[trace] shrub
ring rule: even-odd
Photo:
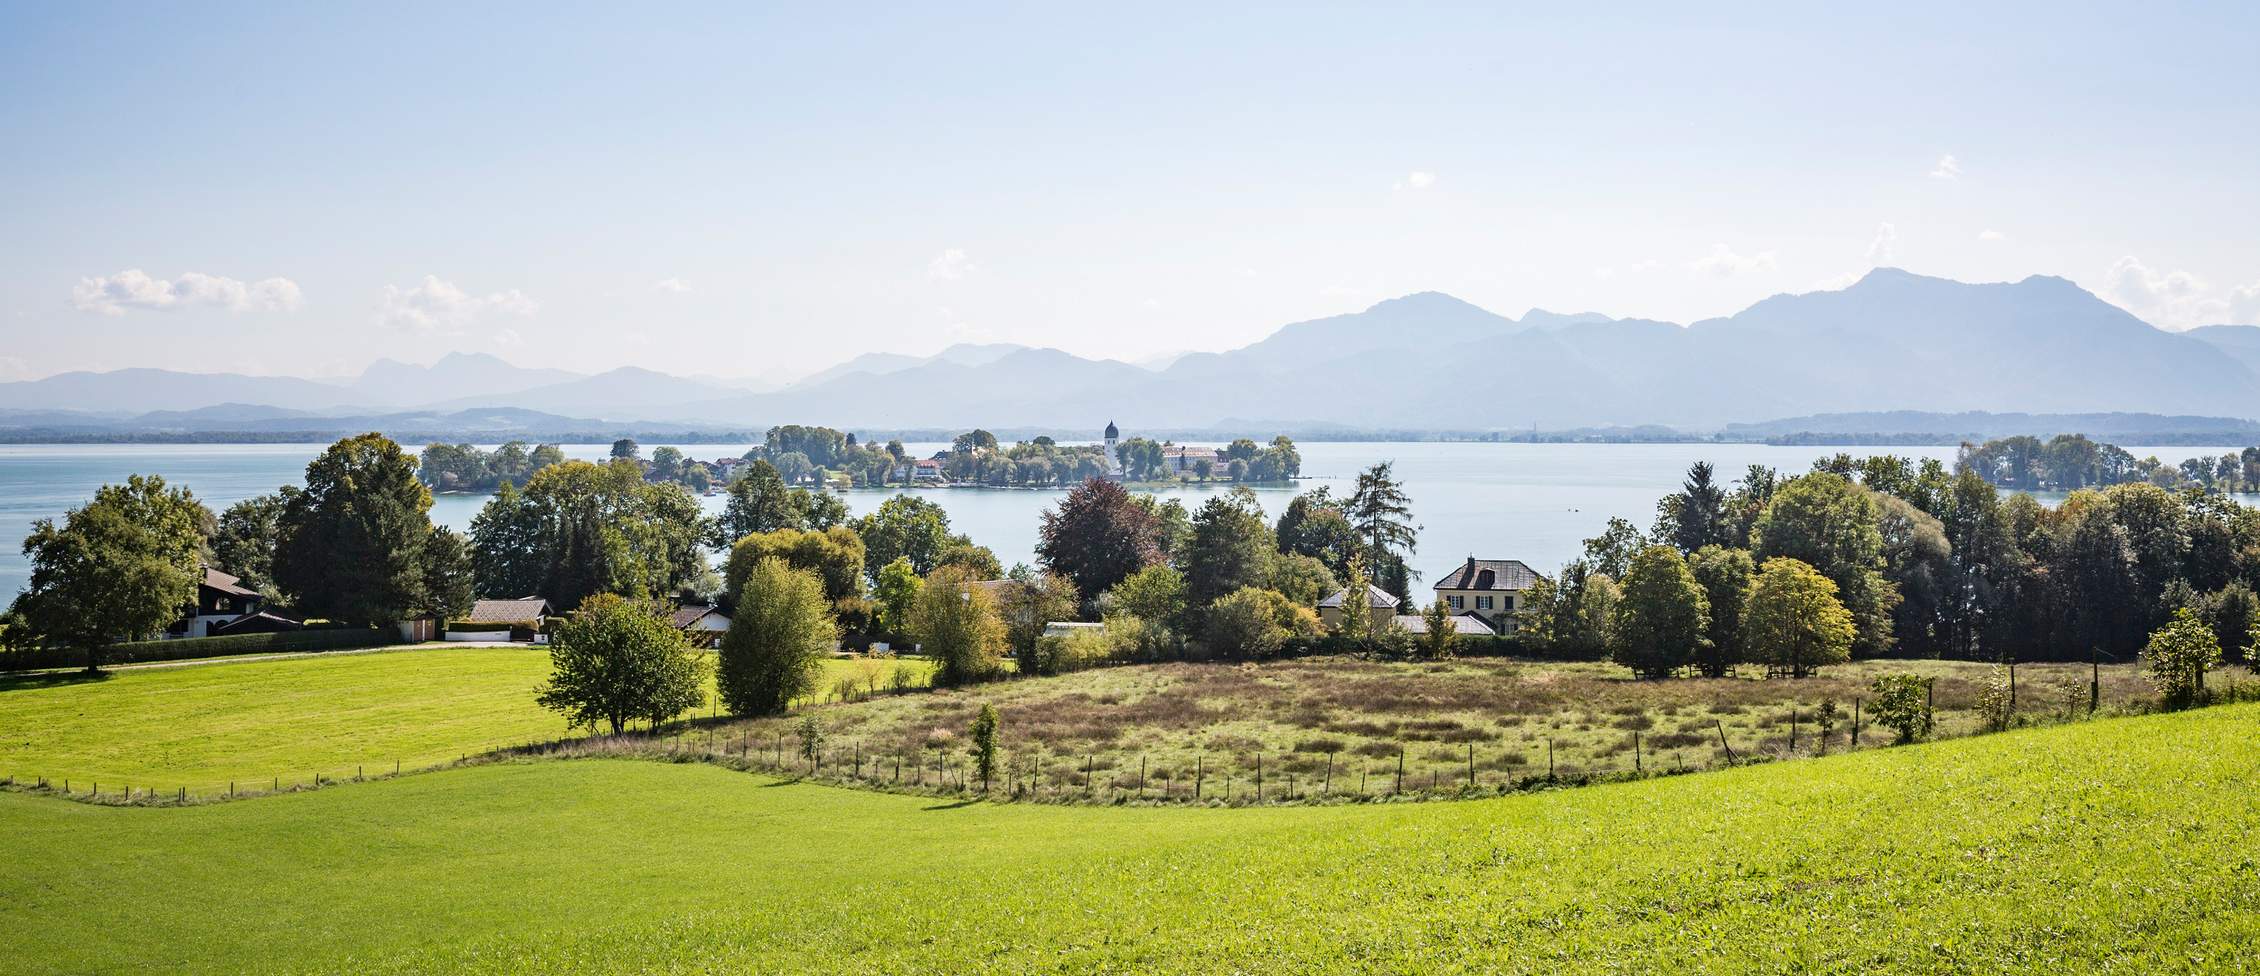
[[[1999,665],[1989,671],[1977,703],[1981,722],[1985,730],[1993,732],[2003,731],[2009,727],[2012,717],[2012,705],[2010,681],[2007,670]]]
[[[1205,612],[1205,641],[1217,652],[1261,659],[1277,655],[1290,637],[1316,635],[1320,630],[1314,613],[1307,608],[1297,606],[1276,591],[1251,587],[1243,587],[1216,600]]]
[[[988,790],[989,782],[995,773],[997,761],[997,736],[999,723],[998,714],[992,705],[984,703],[970,728],[972,744],[971,752],[984,793]]]
[[[1933,729],[1933,719],[1929,704],[1933,680],[1909,673],[1897,673],[1878,676],[1871,684],[1871,692],[1874,698],[1870,706],[1870,713],[1878,725],[1895,730],[1898,743],[1908,743],[1930,734]]]
[[[796,728],[795,732],[799,745],[799,753],[802,758],[812,763],[819,757],[828,737],[823,725],[812,715],[805,715]]]
[[[1069,633],[1040,637],[1025,664],[1024,673],[1041,674],[1062,674],[1094,667],[1122,657],[1120,646],[1122,642],[1111,624],[1105,629],[1078,629]]]
[[[2221,660],[2221,645],[2212,628],[2192,608],[2176,608],[2172,620],[2151,635],[2142,654],[2150,681],[2171,709],[2199,703],[2204,699],[2204,675]]]

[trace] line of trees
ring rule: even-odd
[[[239,503],[216,517],[188,491],[154,476],[130,476],[123,485],[105,485],[85,504],[68,511],[61,522],[41,519],[23,545],[32,567],[30,582],[11,607],[10,640],[84,650],[89,669],[100,668],[103,646],[156,635],[193,605],[206,566],[234,575],[303,616],[349,626],[378,626],[415,616],[460,614],[472,600],[473,574],[470,549],[462,537],[430,522],[431,493],[417,478],[416,458],[375,433],[339,440],[308,465],[303,484]]]
[[[2066,491],[2131,483],[2146,483],[2169,489],[2195,487],[2208,491],[2242,493],[2260,490],[2260,447],[2249,447],[2217,457],[2192,457],[2171,465],[2153,456],[2138,459],[2121,447],[2068,433],[2044,441],[2028,435],[1989,440],[1981,444],[1963,443],[1957,453],[1956,471],[1971,471],[1998,487],[2024,491],[2041,490]]]
[[[1949,474],[1941,463],[1884,455],[1856,459],[1842,454],[1820,459],[1809,474],[1789,478],[1755,465],[1730,487],[1718,483],[1709,464],[1695,464],[1679,491],[1662,499],[1650,531],[1617,518],[1553,579],[1542,581],[1526,600],[1525,641],[1563,654],[1609,655],[1647,675],[1689,670],[1719,675],[1739,663],[1761,663],[1795,675],[1843,657],[1907,656],[2007,661],[2133,659],[2151,635],[2185,610],[2207,625],[2230,660],[2248,660],[2260,611],[2260,513],[2194,487],[2171,491],[2142,481],[2074,491],[2054,509],[2023,493],[2003,494],[1973,469]]]

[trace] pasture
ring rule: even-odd
[[[570,733],[562,717],[535,704],[536,691],[550,671],[548,651],[532,647],[472,647],[437,644],[391,651],[232,661],[223,658],[174,666],[118,669],[93,678],[75,671],[0,676],[0,774],[26,783],[40,777],[83,793],[94,785],[209,794],[226,791],[232,781],[245,790],[308,784],[317,776],[331,780],[417,769],[524,742],[554,739]],[[864,665],[855,660],[827,661],[827,695],[835,680],[864,680]],[[931,665],[906,659],[914,685],[930,681]]]
[[[1616,665],[1471,658],[1432,663],[1314,657],[1249,664],[1180,663],[1097,669],[1061,676],[821,705],[789,716],[687,731],[681,738],[694,747],[712,735],[766,742],[790,755],[801,718],[812,715],[824,726],[834,757],[826,766],[844,771],[854,755],[881,764],[889,781],[896,758],[912,770],[940,759],[961,765],[971,720],[984,702],[999,709],[1005,782],[1050,795],[1107,799],[1118,795],[1244,797],[1254,788],[1259,756],[1268,796],[1388,792],[1403,789],[1493,789],[1551,774],[1562,778],[1707,768],[1733,758],[1806,756],[1886,745],[1894,738],[1863,709],[1855,742],[1854,711],[1875,675],[1906,671],[1933,677],[1938,737],[1956,737],[1979,729],[1978,698],[1992,666],[1968,662],[1875,660],[1828,667],[1819,677],[1638,680]],[[2018,721],[2029,724],[2084,717],[2091,670],[2085,665],[2020,665]],[[2152,694],[2132,664],[2100,669],[2104,713],[2142,710]],[[1825,738],[1815,724],[1821,702],[1834,701],[1838,716]],[[2216,675],[2217,688],[2252,680],[2240,667]]]
[[[1788,763],[1467,802],[1237,809],[1078,807],[958,802],[775,781],[710,765],[591,760],[500,763],[249,801],[172,809],[112,808],[0,793],[0,928],[8,971],[627,973],[750,972],[1911,972],[2250,972],[2260,938],[2260,808],[2250,802],[2260,704],[2184,713],[2094,721]]]

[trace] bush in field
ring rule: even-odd
[[[909,631],[937,666],[933,683],[946,686],[991,679],[1001,674],[1006,632],[994,600],[986,588],[974,585],[974,576],[963,567],[947,566],[935,570],[925,581],[913,605]]]
[[[1876,723],[1894,731],[1900,744],[1911,742],[1930,734],[1933,728],[1930,695],[1933,680],[1905,672],[1878,676],[1871,684],[1872,701],[1869,710]]]
[[[1066,634],[1041,636],[1030,654],[1022,660],[1023,673],[1043,675],[1063,674],[1094,667],[1123,656],[1114,626],[1111,622],[1104,630],[1078,629]]]
[[[1978,698],[1978,709],[1983,729],[1994,732],[2006,730],[2012,721],[2013,715],[2010,680],[2007,669],[1997,665],[1990,670]]]
[[[549,638],[553,672],[537,699],[542,706],[563,713],[573,725],[592,727],[604,722],[617,735],[633,717],[660,723],[703,702],[704,662],[695,656],[685,634],[674,626],[666,610],[654,604],[633,602],[614,595],[601,595],[585,600],[577,611],[554,627]]]
[[[2175,610],[2173,618],[2151,635],[2142,655],[2149,679],[2169,707],[2183,707],[2202,702],[2205,694],[2204,680],[2206,673],[2221,660],[2221,645],[2212,628],[2192,609],[2183,607]]]
[[[791,701],[814,692],[824,659],[834,651],[839,637],[819,577],[813,572],[793,568],[779,558],[764,558],[746,570],[732,620],[719,645],[718,687],[724,706],[737,715],[775,714],[784,711]]]
[[[1297,606],[1276,591],[1244,586],[1218,599],[1205,612],[1207,643],[1217,654],[1264,658],[1278,655],[1289,638],[1315,635],[1321,631],[1316,616],[1309,608]]]
[[[988,791],[988,786],[997,766],[997,737],[999,722],[998,714],[992,705],[984,703],[970,729],[971,753],[984,792]]]
[[[795,732],[799,745],[799,753],[802,758],[812,763],[821,755],[821,751],[828,738],[826,730],[814,715],[805,715],[797,726]]]
[[[1184,638],[1180,632],[1165,623],[1125,612],[1111,615],[1106,619],[1109,642],[1115,655],[1122,661],[1155,661],[1179,659],[1185,656]]]

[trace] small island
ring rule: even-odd
[[[1242,437],[1222,447],[1201,447],[1142,437],[1123,438],[1117,425],[1109,420],[1098,442],[1071,445],[1045,435],[1003,446],[990,431],[978,428],[955,436],[950,447],[923,458],[914,457],[899,439],[880,444],[859,440],[856,434],[822,426],[786,425],[769,428],[762,444],[738,457],[698,460],[673,447],[656,447],[647,459],[636,441],[624,438],[612,444],[611,460],[640,465],[648,481],[681,484],[698,493],[718,491],[752,471],[755,462],[766,463],[788,485],[842,489],[908,487],[1064,489],[1097,478],[1144,488],[1205,483],[1286,486],[1299,478],[1301,458],[1292,439],[1280,434],[1265,444]],[[422,452],[418,478],[435,492],[494,493],[506,485],[522,487],[538,470],[566,459],[557,445],[508,442],[491,451],[469,444],[430,444]]]

